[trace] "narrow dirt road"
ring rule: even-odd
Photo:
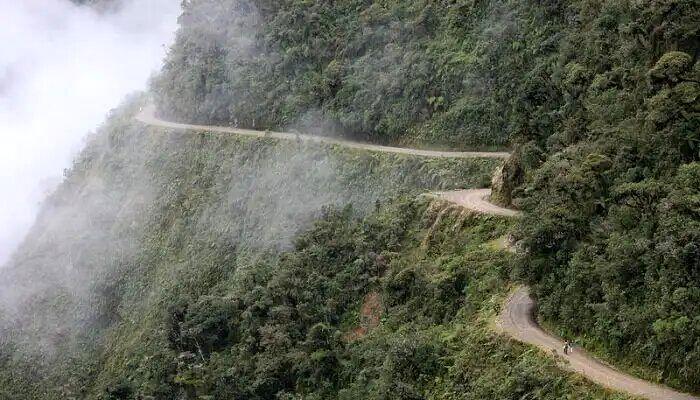
[[[506,152],[463,152],[437,151],[384,146],[333,138],[329,137],[283,132],[272,132],[217,126],[185,124],[166,121],[155,116],[155,108],[151,104],[142,110],[135,119],[147,125],[176,129],[232,134],[257,137],[269,137],[287,140],[294,140],[339,145],[345,147],[378,152],[404,154],[432,157],[453,158],[493,158],[506,159],[510,154]]]
[[[499,320],[499,327],[518,341],[534,345],[548,353],[557,352],[561,357],[561,365],[565,368],[583,375],[589,379],[605,387],[652,400],[697,400],[700,398],[677,392],[671,389],[642,380],[623,373],[602,363],[578,348],[574,348],[573,352],[568,355],[563,355],[564,342],[541,329],[534,318],[535,301],[529,296],[529,288],[521,287],[512,294],[507,301],[501,313]]]
[[[536,321],[534,315],[536,303],[530,295],[528,287],[519,287],[507,300],[498,319],[498,325],[501,330],[518,341],[537,346],[548,354],[557,353],[561,358],[560,365],[564,368],[576,372],[605,387],[651,400],[700,400],[700,398],[691,395],[678,392],[666,387],[654,384],[621,372],[607,365],[588,355],[584,350],[576,347],[570,355],[563,355],[564,341],[544,331]],[[514,210],[501,207],[489,202],[490,189],[475,189],[434,193],[439,197],[480,213],[512,217],[520,216],[520,212]]]
[[[470,189],[468,190],[461,190],[441,192],[436,192],[435,195],[446,200],[483,214],[497,215],[511,217],[519,216],[521,214],[518,211],[506,208],[500,207],[488,201],[491,193],[491,189]]]
[[[562,355],[563,341],[544,331],[534,319],[535,302],[530,296],[528,287],[521,287],[508,298],[499,317],[498,324],[499,328],[518,341],[536,346],[550,354],[555,351],[562,357],[561,365],[565,368],[578,373],[599,384],[614,390],[628,393],[652,400],[700,400],[700,398],[686,394],[630,376],[604,364],[577,348],[569,355]],[[453,152],[424,150],[383,146],[309,135],[298,135],[294,133],[270,132],[215,126],[184,124],[165,121],[155,117],[154,108],[149,105],[136,118],[144,124],[167,128],[262,137],[270,137],[288,140],[296,140],[325,143],[372,151],[434,157],[469,158],[507,158],[510,153],[500,152]],[[480,213],[510,217],[516,217],[520,215],[518,211],[500,207],[489,202],[490,189],[474,189],[432,193],[434,195]]]

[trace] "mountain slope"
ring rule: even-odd
[[[398,155],[383,155],[313,144],[149,128],[133,121],[141,103],[133,100],[116,111],[91,140],[57,192],[46,203],[37,224],[0,279],[2,297],[0,363],[0,397],[11,399],[85,399],[320,398],[416,399],[430,397],[479,399],[533,396],[544,399],[623,399],[561,372],[551,361],[494,333],[490,325],[506,293],[512,255],[487,245],[509,229],[508,220],[478,215],[428,196],[415,196],[429,190],[467,187],[486,180],[496,161],[475,159],[429,159]],[[363,302],[374,297],[379,321],[368,325],[363,316]]]
[[[542,6],[537,2],[411,1],[373,1],[319,2],[228,0],[223,2],[199,0],[186,2],[177,39],[167,59],[162,75],[155,80],[159,108],[170,118],[214,124],[234,123],[247,128],[280,128],[295,126],[304,131],[335,132],[381,143],[409,143],[456,148],[503,146],[511,135],[524,128],[519,102],[532,82],[523,82],[519,75],[528,75],[529,59],[553,53],[556,43],[540,46],[540,42],[547,42],[562,21],[556,6]]]
[[[145,101],[138,98],[119,108],[90,142],[56,193],[46,202],[38,222],[0,279],[0,396],[19,399],[98,398],[106,399],[159,398],[320,398],[620,398],[561,371],[549,360],[492,333],[490,327],[513,275],[532,285],[543,321],[564,337],[576,338],[602,356],[649,379],[696,392],[700,389],[700,288],[700,222],[698,4],[696,0],[622,1],[355,1],[346,2],[186,0],[178,38],[154,87],[161,114],[190,124],[299,129],[389,144],[413,144],[454,149],[512,145],[515,151],[495,179],[494,197],[523,209],[515,234],[525,250],[521,258],[491,249],[488,243],[510,230],[511,223],[495,217],[476,216],[443,202],[415,197],[427,191],[486,186],[497,160],[435,159],[373,153],[324,145],[148,128],[132,120]],[[363,301],[381,298],[379,323],[365,324]],[[368,332],[356,341],[353,332]]]
[[[428,1],[282,2],[228,0],[223,2],[200,0],[187,3],[178,39],[155,86],[162,112],[177,119],[269,127],[292,126],[316,128],[380,142],[444,146],[452,149],[509,144],[515,153],[495,179],[494,198],[504,204],[512,203],[526,213],[516,235],[528,250],[518,271],[521,279],[532,285],[541,305],[539,313],[562,333],[586,342],[603,356],[648,377],[691,391],[700,391],[700,334],[698,321],[700,298],[698,167],[700,159],[700,39],[698,35],[700,4],[697,0],[623,1]],[[232,29],[218,30],[219,22]]]

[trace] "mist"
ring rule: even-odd
[[[82,147],[87,134],[98,127],[110,109],[117,106],[123,97],[129,93],[146,87],[147,80],[160,66],[176,29],[180,6],[180,0],[125,0],[106,10],[77,5],[67,0],[23,0],[19,1],[3,1],[0,16],[0,160],[0,192],[3,198],[0,213],[0,266],[5,263],[33,223],[42,199],[61,182],[63,171]]]

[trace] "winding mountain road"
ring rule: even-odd
[[[556,353],[562,357],[560,365],[564,368],[576,372],[605,387],[651,400],[700,400],[700,398],[673,390],[623,373],[605,364],[589,355],[579,347],[567,355],[563,354],[564,341],[543,330],[536,321],[535,316],[536,303],[530,295],[529,288],[522,286],[515,290],[509,297],[502,309],[497,322],[499,328],[513,338],[521,342],[535,346],[543,350],[548,354]],[[436,193],[443,198],[480,213],[512,217],[521,216],[518,211],[501,207],[489,202],[490,189],[476,189]]]
[[[141,110],[136,119],[144,124],[166,128],[240,135],[258,137],[270,137],[278,139],[302,141],[337,145],[349,148],[359,149],[377,152],[404,154],[430,157],[453,158],[492,158],[505,159],[509,157],[509,152],[459,152],[426,150],[385,146],[315,135],[281,132],[263,131],[220,126],[186,124],[166,121],[155,116],[155,106],[149,105]]]
[[[549,354],[555,352],[562,356],[560,365],[566,369],[576,372],[605,387],[651,400],[697,400],[700,398],[687,394],[677,392],[671,389],[642,380],[621,372],[605,364],[590,356],[583,350],[576,348],[568,355],[563,355],[564,342],[543,330],[534,319],[535,302],[530,295],[528,287],[520,287],[512,293],[506,302],[498,321],[499,327],[512,337],[519,341],[536,346]]]
[[[143,124],[165,128],[260,137],[270,137],[287,140],[297,140],[330,144],[371,151],[433,157],[456,158],[493,158],[506,159],[510,153],[502,152],[461,152],[435,151],[384,146],[319,136],[280,132],[270,132],[219,126],[184,124],[166,121],[156,117],[154,106],[146,106],[135,118]],[[577,348],[570,355],[562,355],[562,367],[580,374],[605,387],[651,400],[700,400],[700,398],[645,381],[623,373],[603,363],[588,355],[581,349]],[[549,354],[554,352],[559,353],[564,344],[562,340],[544,331],[536,321],[534,316],[535,304],[527,287],[521,287],[512,293],[504,305],[497,323],[501,330],[518,341],[536,346]],[[521,214],[517,211],[501,207],[489,202],[490,189],[469,189],[434,193],[434,195],[479,213],[509,217],[516,217]]]
[[[491,189],[471,189],[467,190],[460,190],[441,192],[436,192],[435,195],[454,203],[482,214],[498,215],[501,216],[512,217],[519,216],[521,212],[511,209],[500,207],[490,202],[489,200],[491,193]]]

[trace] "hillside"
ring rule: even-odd
[[[279,2],[227,0],[223,2],[200,0],[187,2],[178,38],[155,85],[163,115],[189,121],[215,121],[245,126],[317,128],[378,142],[458,149],[510,145],[514,154],[495,181],[494,200],[515,205],[526,213],[515,234],[528,251],[519,263],[518,276],[535,287],[540,316],[563,335],[574,337],[610,360],[647,377],[696,391],[700,390],[700,206],[700,66],[698,62],[700,6],[698,0],[630,1],[419,1]]]
[[[44,203],[36,224],[0,276],[0,399],[285,399],[627,399],[562,368],[562,359],[511,340],[496,329],[497,316],[515,285],[528,284],[539,305],[536,316],[546,329],[572,341],[626,372],[690,392],[700,393],[700,125],[699,0],[418,1],[185,0],[177,38],[150,92],[127,99],[89,139],[59,188]],[[523,218],[479,214],[428,193],[451,189],[484,188],[492,184],[494,202],[520,210]],[[367,151],[377,144],[458,151],[512,148],[510,158],[453,158]],[[153,102],[162,118],[203,127],[190,131],[143,124],[136,116]],[[296,131],[369,143],[354,147],[337,140],[296,140]],[[226,134],[234,128],[259,128],[256,135]],[[517,242],[518,254],[504,250],[505,235]]]
[[[497,161],[478,159],[436,159],[380,154],[291,141],[197,134],[145,127],[133,120],[141,101],[134,100],[114,112],[105,125],[94,135],[57,192],[47,202],[37,224],[2,277],[3,297],[3,344],[0,355],[0,397],[11,399],[97,398],[101,399],[170,398],[339,398],[509,397],[533,393],[544,399],[574,398],[611,399],[624,397],[611,395],[560,372],[551,361],[495,334],[489,326],[506,292],[511,255],[487,244],[510,229],[506,219],[479,216],[419,194],[429,190],[471,186],[486,182]],[[378,302],[371,312],[362,311],[368,298]]]
[[[520,123],[507,105],[517,108],[520,98],[527,99],[526,88],[534,83],[516,81],[514,75],[526,74],[530,58],[552,53],[555,46],[538,46],[554,33],[561,18],[545,21],[552,16],[534,2],[490,2],[376,1],[313,2],[229,0],[221,2],[198,0],[186,3],[179,33],[161,75],[155,82],[160,108],[166,115],[190,122],[235,123],[245,127],[274,128],[293,126],[305,131],[333,132],[382,143],[413,143],[456,148],[504,146]],[[527,17],[526,25],[540,27],[536,32],[518,24]],[[511,55],[516,41],[524,48],[518,54]]]

